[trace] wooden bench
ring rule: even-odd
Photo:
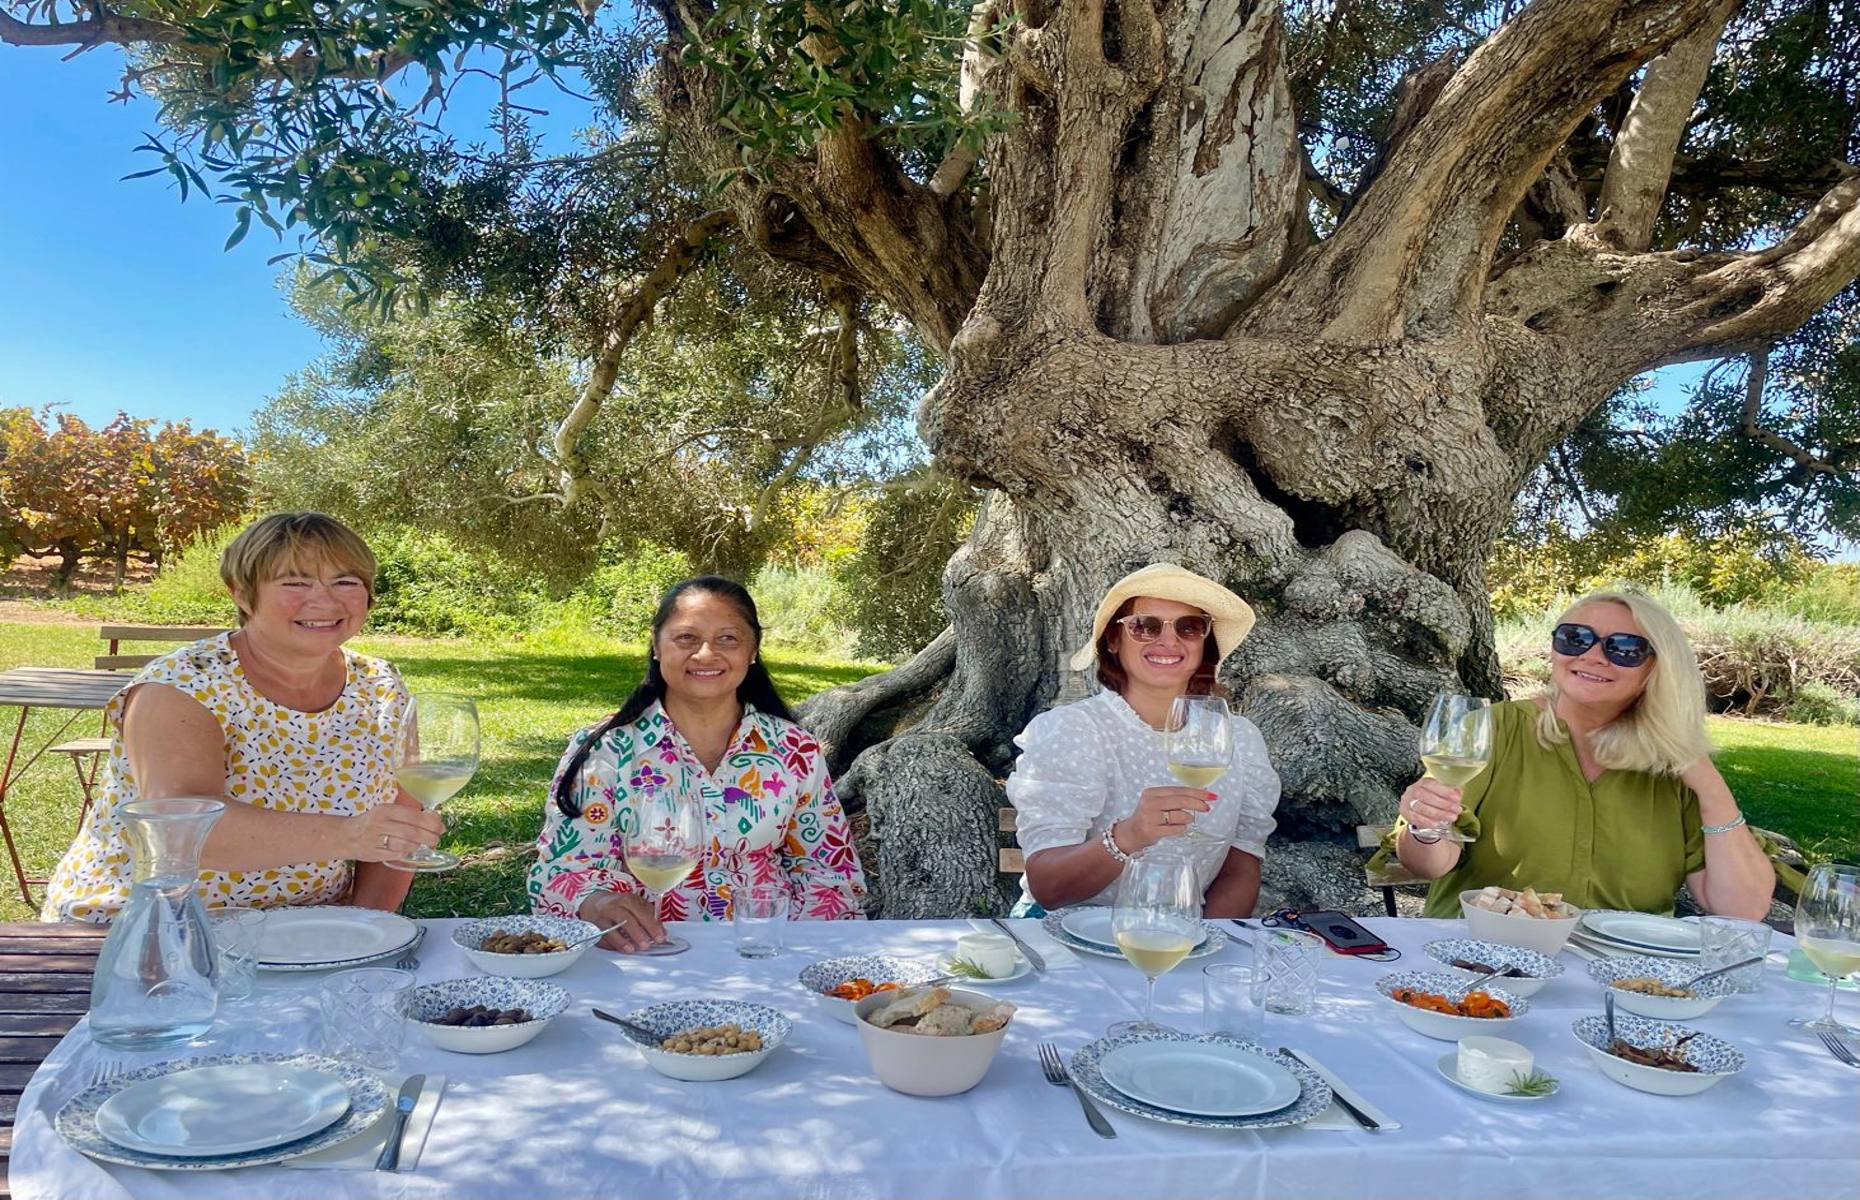
[[[1023,874],[1025,870],[1024,854],[1017,846],[1008,846],[999,849],[998,870],[1005,874]],[[1005,806],[998,811],[998,829],[1000,833],[1014,834],[1017,830],[1017,812],[1012,806]]]
[[[124,642],[188,643],[225,632],[223,627],[103,625],[99,629],[99,638],[107,643],[107,651],[92,660],[96,670],[129,671],[139,669],[158,658],[159,654],[122,654],[121,649]],[[107,715],[98,736],[71,739],[48,748],[47,753],[69,755],[79,787],[81,800],[78,822],[80,829],[94,800],[94,788],[103,760],[111,746]]]
[[[1392,860],[1388,866],[1380,870],[1365,866],[1365,879],[1369,886],[1381,890],[1387,915],[1393,917],[1398,915],[1394,888],[1413,885],[1428,886],[1433,881],[1413,874],[1401,865],[1398,860]],[[1356,832],[1358,848],[1373,851],[1379,847],[1384,837],[1393,829],[1393,825],[1358,825]]]

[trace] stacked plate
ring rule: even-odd
[[[364,1067],[309,1054],[250,1053],[164,1063],[131,1071],[89,1087],[66,1103],[54,1117],[54,1128],[74,1149],[102,1161],[157,1170],[218,1170],[280,1162],[343,1142],[369,1128],[390,1106],[384,1082]]]
[[[1167,1031],[1135,1032],[1104,1037],[1073,1054],[1069,1073],[1082,1089],[1105,1105],[1133,1115],[1170,1124],[1217,1129],[1250,1129],[1295,1126],[1314,1119],[1331,1105],[1331,1091],[1322,1079],[1302,1063],[1273,1055],[1254,1044],[1216,1033],[1192,1038]]]
[[[1042,921],[1044,931],[1061,944],[1075,951],[1111,958],[1123,959],[1124,955],[1115,942],[1112,929],[1113,909],[1106,906],[1081,906],[1052,911]],[[1228,942],[1226,935],[1209,922],[1202,921],[1200,940],[1186,957],[1192,959],[1218,953]]]
[[[1694,958],[1700,953],[1700,929],[1695,921],[1621,910],[1591,910],[1584,913],[1571,937],[1579,946],[1605,956],[1636,954],[1675,958]]]
[[[258,966],[262,971],[295,972],[344,969],[399,956],[414,947],[422,937],[419,925],[397,914],[367,908],[334,906],[273,909],[267,914],[260,946]]]

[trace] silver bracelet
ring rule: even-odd
[[[1108,853],[1121,865],[1128,865],[1132,860],[1132,856],[1123,851],[1117,844],[1114,837],[1115,821],[1103,831],[1100,839],[1101,843]]]
[[[1746,817],[1740,813],[1733,821],[1720,825],[1707,825],[1702,827],[1702,833],[1707,834],[1723,834],[1746,824]]]

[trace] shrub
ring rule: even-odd
[[[1829,726],[1848,725],[1860,725],[1860,698],[1842,694],[1833,688],[1817,680],[1810,680],[1800,686],[1781,714],[1788,720],[1798,723]]]
[[[567,598],[560,619],[569,620],[577,617],[622,639],[644,641],[649,632],[653,614],[663,593],[674,583],[695,573],[686,554],[652,543],[642,543],[625,555],[605,562]]]
[[[369,621],[374,630],[424,636],[511,636],[530,626],[547,597],[540,585],[505,563],[462,548],[444,535],[404,528],[368,532],[367,538],[379,561],[375,605]]]
[[[237,622],[237,610],[219,574],[219,559],[226,546],[244,526],[245,522],[226,525],[205,534],[165,561],[161,570],[145,589],[123,596],[132,620],[156,624],[232,626]]]
[[[975,490],[928,470],[905,486],[893,486],[872,504],[861,548],[840,573],[848,600],[847,622],[859,630],[859,652],[866,657],[899,661],[909,657],[938,635],[949,623],[940,588],[943,569],[972,527],[977,502]]]
[[[803,649],[809,652],[836,659],[856,658],[860,635],[841,620],[849,607],[842,582],[824,567],[792,567],[772,566],[762,569],[751,586],[768,639],[772,644]]]

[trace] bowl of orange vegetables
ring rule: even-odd
[[[799,976],[799,983],[816,997],[817,1002],[836,1019],[850,1025],[856,1023],[855,1007],[858,1001],[875,994],[918,985],[936,977],[938,972],[929,964],[883,955],[857,955],[818,961],[803,969]]]
[[[1500,1035],[1528,1011],[1529,1001],[1497,986],[1484,986],[1468,992],[1465,977],[1444,972],[1402,971],[1383,976],[1376,984],[1377,992],[1386,1000],[1402,1023],[1423,1036],[1450,1041],[1477,1034]]]

